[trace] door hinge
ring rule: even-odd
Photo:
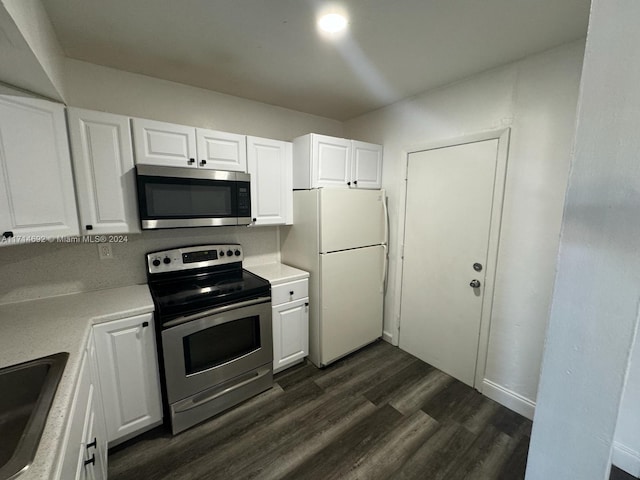
[[[401,259],[404,259],[404,244],[402,244],[401,247]]]

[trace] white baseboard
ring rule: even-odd
[[[490,381],[485,379],[482,386],[482,393],[489,398],[518,413],[529,419],[533,419],[535,408],[535,403],[528,399],[516,393]]]
[[[393,345],[393,335],[390,333],[386,331],[383,331],[382,338],[385,341]]]
[[[640,477],[640,453],[633,450],[618,442],[614,442],[612,457],[612,464],[635,477]]]

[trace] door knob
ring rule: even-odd
[[[470,286],[473,288],[479,288],[481,285],[480,281],[476,279],[475,279],[470,282]]]
[[[482,271],[483,267],[482,264],[478,263],[474,263],[473,265],[473,269],[478,272]]]

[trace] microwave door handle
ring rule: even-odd
[[[183,324],[198,319],[233,310],[258,304],[268,302],[272,299],[269,297],[259,297],[259,298],[231,304],[218,307],[187,316],[179,317],[163,324],[163,327],[167,328]]]

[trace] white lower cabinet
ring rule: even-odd
[[[107,479],[107,442],[99,381],[96,374],[97,370],[93,337],[91,336],[81,363],[78,383],[72,403],[70,420],[63,441],[63,457],[55,478],[62,480],[81,479],[98,480]]]
[[[274,357],[273,369],[275,373],[302,361],[308,355],[309,341],[308,323],[309,312],[308,279],[272,286],[272,306]]]
[[[152,312],[142,315],[98,324],[93,327],[96,343],[98,369],[103,400],[109,446],[113,446],[157,425],[162,422],[162,408],[153,318]]]

